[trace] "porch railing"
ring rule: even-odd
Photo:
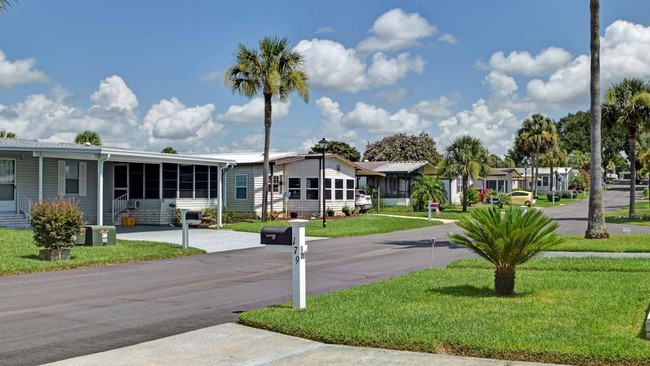
[[[26,216],[24,217],[29,218],[31,214],[31,209],[32,201],[26,196],[22,193],[18,191],[17,192],[17,196],[18,200],[17,205],[17,209],[18,213],[22,213]]]
[[[115,216],[119,213],[127,210],[128,206],[128,198],[127,200],[128,193],[123,195],[116,198],[112,201],[112,222],[115,223]]]

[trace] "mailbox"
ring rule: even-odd
[[[86,227],[86,239],[85,244],[90,244],[93,246],[98,246],[115,245],[116,241],[116,230],[115,226],[105,226],[91,225]]]
[[[188,211],[185,215],[186,220],[189,226],[190,225],[197,225],[201,223],[201,216],[202,216],[200,211]]]
[[[261,233],[261,244],[274,245],[292,245],[292,227],[287,227],[267,226],[262,228]]]

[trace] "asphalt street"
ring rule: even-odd
[[[235,321],[239,312],[290,300],[291,283],[290,260],[286,254],[270,253],[261,247],[184,258],[14,276],[0,277],[0,365],[34,365],[117,348],[224,323]],[[310,242],[307,260],[307,283],[308,295],[324,293],[429,267],[431,255],[431,238],[437,238],[433,263],[434,267],[442,267],[455,259],[473,256],[466,248],[450,245],[445,235],[448,231],[460,231],[453,223],[434,227],[362,237],[333,239]],[[586,228],[587,200],[544,211],[560,221],[562,234],[581,235]],[[613,189],[606,193],[605,200],[608,210],[626,204],[626,190]],[[632,232],[650,232],[647,228],[634,227]],[[621,226],[611,225],[610,232],[621,230]]]

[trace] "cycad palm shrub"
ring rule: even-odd
[[[429,201],[441,203],[445,203],[447,200],[447,194],[443,183],[437,179],[429,175],[422,175],[415,178],[413,182],[411,198],[415,199],[413,205],[415,211],[422,211],[426,208]]]
[[[472,210],[469,215],[461,218],[456,224],[464,230],[464,234],[449,233],[449,237],[452,243],[465,246],[495,265],[494,281],[496,294],[500,296],[510,295],[514,292],[516,266],[527,261],[541,251],[563,241],[555,231],[559,225],[546,216],[540,210],[529,210],[525,214],[519,208],[509,208],[503,215],[498,208]]]

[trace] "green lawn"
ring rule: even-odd
[[[564,237],[564,242],[549,249],[551,251],[589,252],[650,252],[650,237],[646,234],[611,234],[609,239],[605,240],[596,240],[586,239],[581,236],[572,236]]]
[[[585,196],[581,193],[579,193],[577,198],[570,199],[568,198],[563,198],[559,201],[553,202],[548,200],[545,194],[543,195],[539,195],[535,205],[535,207],[554,207],[568,204],[588,197],[589,196]]]
[[[398,231],[437,225],[442,223],[438,221],[416,220],[411,219],[366,215],[353,217],[347,217],[327,218],[327,228],[322,228],[322,220],[310,220],[307,225],[306,230],[306,236],[325,237],[344,237],[366,235]],[[230,224],[226,224],[224,228],[238,231],[253,232],[260,232],[262,227],[267,226],[289,226],[288,222],[283,220],[263,222],[256,220],[254,221]]]
[[[26,273],[94,266],[178,257],[206,253],[202,250],[191,248],[184,250],[179,246],[170,244],[140,241],[126,241],[118,240],[116,245],[103,247],[77,246],[71,249],[71,259],[67,261],[45,261],[38,259],[38,249],[33,240],[33,232],[29,230],[15,230],[0,228],[0,275],[5,275]]]
[[[494,297],[493,292],[493,269],[471,268],[458,268],[455,264],[445,269],[424,270],[371,284],[308,298],[306,310],[294,310],[286,303],[240,314],[239,323],[329,343],[518,360],[527,360],[584,365],[650,365],[650,342],[641,337],[646,334],[643,328],[650,298],[650,273],[646,264],[625,260],[593,264],[583,259],[545,259],[536,263],[541,267],[534,270],[521,268],[517,272],[516,295],[512,297]]]
[[[635,210],[637,218],[629,219],[628,217],[629,205],[615,211],[607,212],[605,218],[607,223],[627,224],[643,226],[650,226],[650,207],[648,203],[647,199],[643,200],[637,200]]]

